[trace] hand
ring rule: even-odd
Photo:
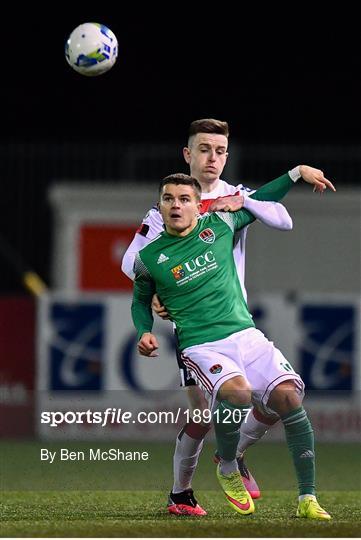
[[[152,308],[155,313],[161,318],[165,320],[169,319],[169,316],[164,305],[161,303],[159,298],[157,294],[154,294],[152,300]]]
[[[156,337],[151,333],[148,332],[143,334],[137,345],[138,351],[141,355],[149,357],[155,357],[160,355],[156,352],[159,346]]]
[[[313,191],[321,194],[328,188],[335,192],[336,190],[332,183],[324,177],[323,171],[306,165],[300,165],[300,173],[303,180],[310,184],[314,185]]]
[[[239,210],[243,207],[244,203],[244,197],[241,195],[237,195],[233,196],[220,197],[218,198],[210,205],[209,209],[211,212],[220,211],[229,212],[229,211],[233,212]]]

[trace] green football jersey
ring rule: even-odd
[[[175,322],[181,349],[197,344],[219,340],[241,330],[254,326],[240,287],[233,256],[233,243],[234,231],[248,225],[252,220],[244,210],[232,213],[220,213],[206,214],[200,217],[196,226],[185,238],[171,235],[165,231],[140,251],[136,258],[135,267],[134,297],[132,307],[132,316],[140,338],[144,332],[151,332],[153,319],[150,307],[152,296],[156,292],[165,306],[171,319]]]
[[[132,310],[133,321],[138,333],[138,340],[146,332],[151,332],[153,324],[151,304],[153,294],[157,293],[176,326],[181,349],[194,345],[219,340],[244,329],[255,326],[242,293],[233,257],[234,233],[256,220],[253,215],[244,208],[237,212],[204,214],[198,218],[198,223],[191,233],[184,237],[170,235],[165,231],[141,250],[136,257],[134,269],[135,275]],[[252,195],[255,199],[277,201],[282,199],[294,184],[289,175],[285,174],[260,188]]]

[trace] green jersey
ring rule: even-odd
[[[181,350],[190,346],[223,339],[236,332],[255,326],[242,293],[233,256],[234,233],[254,221],[254,216],[244,208],[239,211],[230,213],[217,212],[200,216],[196,226],[187,236],[181,237],[171,235],[165,231],[141,250],[136,257],[134,266],[135,276],[132,309],[133,321],[138,333],[138,340],[146,332],[151,332],[153,324],[151,302],[153,294],[157,293],[176,327]],[[279,191],[280,198],[288,191],[293,183],[287,175],[277,180],[284,191]]]

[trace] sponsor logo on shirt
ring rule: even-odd
[[[185,276],[185,272],[182,265],[179,265],[171,269],[172,272],[175,279],[178,280],[184,277]]]
[[[157,259],[157,264],[160,264],[164,262],[169,260],[169,257],[162,253],[159,256],[158,261]]]
[[[197,257],[186,262],[185,261],[185,265],[188,271],[191,272],[195,271],[198,268],[204,267],[211,263],[212,263],[213,266],[215,263],[215,258],[213,252],[210,250],[204,254]]]
[[[208,228],[207,228],[200,232],[199,237],[200,239],[206,243],[211,244],[215,241],[215,234],[212,229]]]
[[[188,260],[172,268],[171,271],[174,277],[177,282],[177,286],[182,286],[203,276],[207,273],[216,270],[218,267],[213,251],[210,250],[194,258]]]
[[[221,372],[223,368],[222,365],[218,364],[214,364],[209,370],[211,374],[217,374]]]

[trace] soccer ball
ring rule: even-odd
[[[73,69],[83,75],[88,76],[98,76],[110,70],[114,64],[116,60],[118,52],[118,45],[117,38],[111,30],[102,24],[94,23],[84,23],[75,28],[68,38],[65,47],[65,52],[66,60]]]

